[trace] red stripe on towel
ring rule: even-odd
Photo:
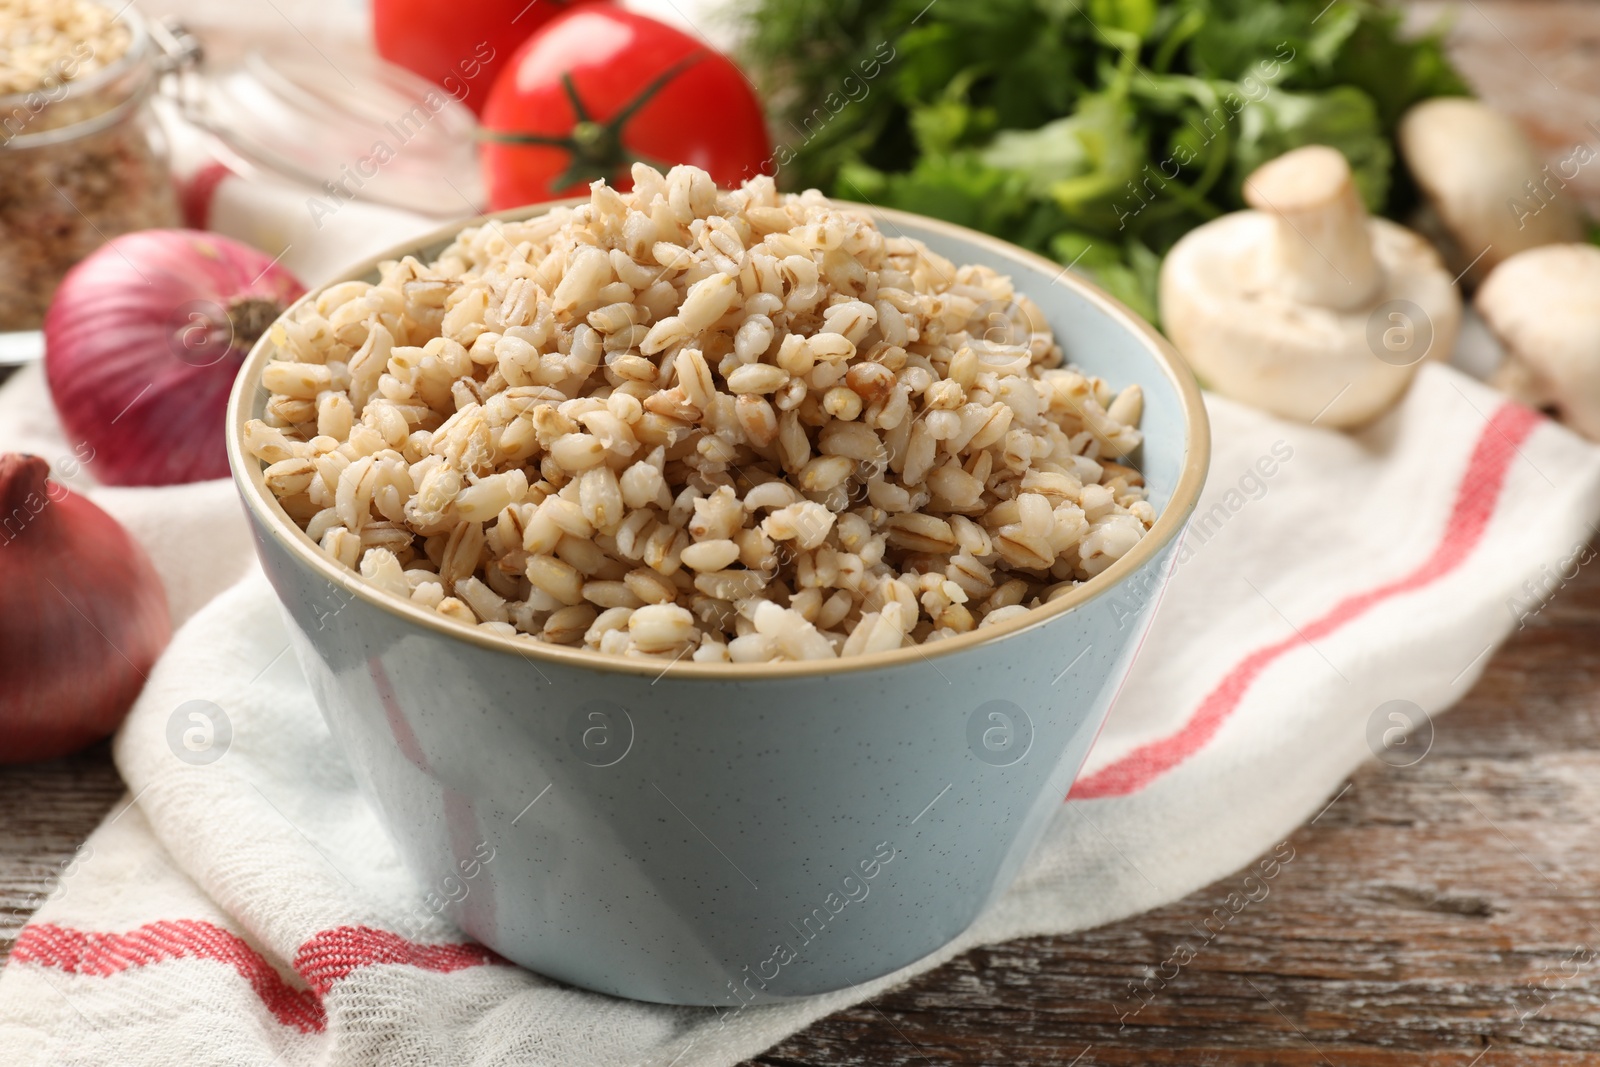
[[[328,1024],[322,998],[336,982],[361,968],[382,964],[408,965],[440,974],[504,960],[477,944],[417,944],[390,932],[363,927],[341,927],[315,934],[298,949],[293,967],[310,988],[298,988],[290,984],[262,954],[237,935],[211,923],[194,920],[153,922],[124,933],[87,932],[45,923],[31,924],[20,933],[9,962],[29,963],[79,975],[105,977],[171,960],[202,959],[227,964],[246,981],[279,1023],[304,1032],[322,1032]]]
[[[220,162],[212,162],[203,166],[187,179],[179,183],[179,199],[185,225],[192,229],[201,230],[209,229],[210,216],[217,189],[224,180],[233,176],[233,172]]]
[[[279,1022],[305,1032],[320,1032],[326,1027],[326,1016],[318,993],[293,987],[255,949],[238,936],[214,924],[194,920],[156,921],[124,933],[85,932],[52,924],[31,924],[22,931],[12,952],[10,963],[33,963],[73,974],[103,977],[176,959],[205,959],[227,964],[247,983]]]
[[[1511,463],[1521,442],[1543,421],[1542,415],[1509,401],[1498,408],[1480,435],[1461,481],[1441,539],[1429,557],[1408,575],[1346,599],[1290,637],[1255,650],[1238,663],[1200,703],[1187,722],[1171,735],[1143,745],[1074,784],[1068,799],[1095,799],[1133,794],[1187,759],[1207,743],[1234,712],[1253,683],[1277,659],[1302,645],[1326,637],[1385,601],[1424,588],[1454,571],[1480,543],[1497,504]]]
[[[503,959],[484,946],[472,943],[417,944],[391,932],[365,927],[340,927],[316,934],[302,945],[296,955],[293,968],[318,995],[327,993],[334,983],[358,969],[379,964],[397,964],[413,966],[435,973],[446,973],[490,963],[504,963]]]

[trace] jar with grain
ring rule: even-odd
[[[117,8],[89,0],[0,0],[0,331],[37,328],[60,279],[77,262],[107,240],[124,232],[177,225],[179,210],[164,137],[150,103],[167,60],[140,14],[129,6]]]

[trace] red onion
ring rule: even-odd
[[[75,266],[61,283],[45,318],[46,373],[61,420],[74,445],[87,445],[91,471],[103,482],[119,485],[165,485],[227,476],[223,428],[226,403],[235,375],[249,349],[284,308],[304,291],[296,279],[263,253],[218,235],[190,230],[150,230],[117,237]]]
[[[48,759],[67,754],[110,734],[121,721],[171,634],[171,624],[164,590],[146,553],[110,516],[88,500],[47,479],[48,463],[34,455],[0,454],[0,764]]]

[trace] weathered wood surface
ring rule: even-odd
[[[824,1020],[753,1061],[765,1065],[838,1064],[1274,1065],[1325,1064],[1552,1067],[1600,1063],[1600,567],[1590,566],[1490,661],[1485,677],[1459,708],[1439,720],[1430,754],[1412,768],[1366,767],[1319,818],[1289,839],[1293,852],[1263,898],[1249,904],[1209,939],[1202,924],[1240,882],[1235,875],[1156,912],[1073,936],[1032,939],[975,951],[887,996]],[[1600,145],[1600,72],[1600,4],[1478,2],[1454,5],[1453,49],[1480,91],[1527,122],[1554,161],[1580,141]],[[0,769],[0,958],[56,870],[123,792],[104,745],[72,759],[35,767]],[[1591,208],[1600,203],[1600,167],[1573,184]],[[1445,5],[1417,6],[1431,16]]]
[[[101,744],[70,758],[44,764],[0,768],[0,957],[8,954],[17,932],[43,897],[53,889],[62,863],[67,862],[82,839],[98,824],[125,789],[110,760],[109,744]]]

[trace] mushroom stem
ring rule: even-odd
[[[1269,263],[1272,271],[1294,301],[1342,311],[1354,310],[1370,304],[1381,284],[1381,271],[1373,253],[1366,212],[1355,187],[1349,166],[1341,152],[1327,146],[1313,145],[1296,149],[1257,168],[1243,184],[1244,198],[1251,207],[1275,217],[1276,225]]]

